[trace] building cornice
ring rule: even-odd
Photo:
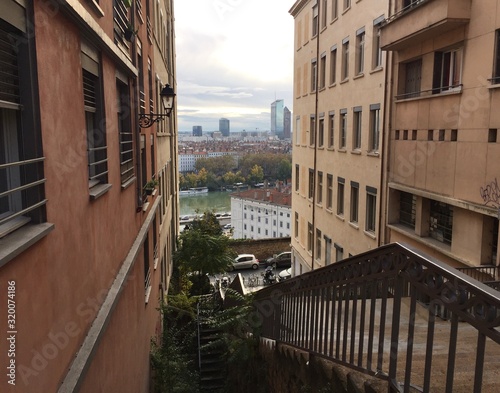
[[[289,11],[290,14],[294,17],[296,17],[303,8],[311,1],[313,1],[313,3],[316,3],[316,0],[297,0],[290,10]]]
[[[115,62],[119,63],[123,71],[125,71],[131,75],[138,76],[138,69],[133,65],[132,61],[120,50],[109,36],[105,32],[90,13],[86,10],[78,0],[60,0],[59,2],[61,9],[80,29],[85,37],[112,58]]]

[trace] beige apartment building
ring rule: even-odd
[[[498,253],[500,190],[497,182],[500,177],[500,59],[500,2],[496,0],[398,0],[393,2],[390,16],[382,28],[381,42],[383,50],[393,53],[393,83],[389,94],[392,101],[391,115],[388,119],[389,130],[387,137],[390,148],[387,155],[388,172],[387,241],[406,242],[433,256],[454,266],[498,265]]]
[[[387,72],[386,55],[380,49],[380,27],[388,15],[389,1],[345,0],[297,0],[290,11],[295,21],[293,152],[292,242],[294,273],[299,274],[379,246],[382,232],[379,217],[383,195],[382,170],[385,81]]]

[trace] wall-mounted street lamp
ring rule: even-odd
[[[153,113],[147,114],[139,114],[139,124],[140,128],[148,128],[152,126],[155,122],[159,122],[161,120],[165,117],[169,117],[173,108],[174,103],[174,99],[176,95],[172,87],[168,84],[164,86],[160,93],[160,97],[164,108],[166,113],[162,114],[157,114]]]

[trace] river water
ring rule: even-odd
[[[197,210],[200,214],[206,211],[211,211],[218,213],[231,212],[230,192],[218,191],[209,191],[208,193],[191,195],[179,195],[180,215],[192,215],[197,213]]]

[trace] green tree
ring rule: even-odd
[[[247,179],[249,183],[254,184],[262,182],[264,178],[264,172],[262,167],[258,165],[254,165],[251,170],[249,175]]]
[[[229,238],[223,235],[221,228],[214,214],[205,212],[203,218],[194,221],[188,230],[184,230],[179,237],[179,246],[177,250],[174,254],[174,263],[178,264],[180,271],[195,273],[200,276],[208,274],[213,275],[224,272],[233,261],[234,253],[229,246]]]
[[[286,181],[290,179],[291,179],[292,173],[292,162],[286,159],[283,159],[279,162],[277,170],[276,179]]]

